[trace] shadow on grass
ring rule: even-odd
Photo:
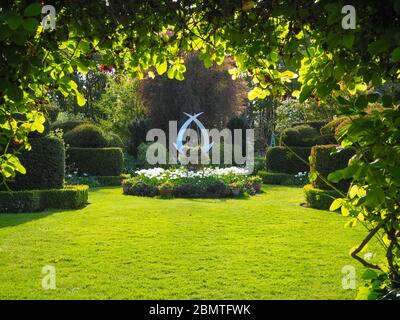
[[[90,201],[86,206],[81,208],[75,209],[48,209],[41,211],[37,212],[19,213],[0,213],[0,228],[11,227],[26,223],[32,221],[41,219],[60,212],[66,213],[79,211],[85,208],[91,204]]]

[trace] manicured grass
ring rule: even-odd
[[[246,199],[213,200],[207,199],[172,199],[168,200],[122,196],[120,188],[106,188],[93,191],[89,195],[90,206],[76,211],[51,211],[35,214],[0,215],[0,298],[43,299],[276,299],[350,299],[355,297],[355,290],[343,290],[341,286],[342,267],[348,264],[355,265],[358,276],[362,270],[358,263],[348,256],[349,250],[360,241],[365,232],[362,228],[348,229],[343,227],[346,219],[335,213],[304,208],[298,205],[303,201],[303,189],[294,187],[265,186],[265,193]],[[42,268],[45,264],[55,266],[57,274],[57,290],[45,290],[41,288]]]

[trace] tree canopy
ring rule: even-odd
[[[256,85],[249,93],[249,99],[263,99],[270,95],[277,97],[284,95],[288,84],[297,75],[302,89],[293,93],[302,102],[311,97],[327,102],[333,99],[341,105],[340,112],[345,115],[365,114],[364,110],[368,103],[379,101],[388,109],[383,113],[375,113],[348,128],[349,137],[343,137],[342,144],[356,148],[359,152],[350,171],[346,171],[346,177],[355,177],[367,194],[367,205],[362,191],[355,193],[353,199],[358,198],[350,214],[363,212],[364,219],[387,234],[388,263],[392,282],[399,284],[398,258],[393,250],[399,248],[395,230],[399,230],[399,188],[400,184],[399,165],[399,128],[398,115],[399,93],[394,90],[382,94],[374,92],[375,87],[385,82],[398,81],[400,65],[400,2],[396,0],[352,0],[356,15],[355,29],[344,29],[342,8],[349,3],[339,0],[229,0],[201,1],[197,0],[169,1],[161,0],[53,1],[56,12],[56,29],[44,31],[41,25],[41,4],[36,1],[2,1],[0,15],[0,54],[2,61],[0,68],[0,165],[3,182],[26,169],[20,165],[14,145],[29,149],[28,132],[43,130],[43,114],[50,90],[57,90],[65,96],[75,95],[79,106],[86,102],[71,76],[75,70],[84,74],[90,69],[97,67],[92,59],[95,54],[102,56],[102,64],[128,73],[139,78],[166,74],[171,79],[183,80],[185,72],[183,53],[191,51],[200,51],[199,57],[207,68],[214,63],[221,64],[227,55],[235,59],[235,66],[230,70],[233,80],[245,71]],[[392,157],[383,157],[379,146],[385,147]],[[380,221],[370,217],[379,214]]]

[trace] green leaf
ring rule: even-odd
[[[330,89],[325,83],[321,83],[323,84],[318,84],[317,88],[317,92],[319,96],[320,97],[322,98],[328,95],[331,90]]]
[[[19,159],[14,155],[10,155],[10,157],[8,159],[9,163],[13,165],[16,171],[20,172],[22,174],[26,174],[26,170],[24,166],[21,164]]]
[[[336,80],[341,80],[341,79],[345,72],[344,68],[341,66],[335,66],[333,71],[333,75]]]
[[[395,49],[394,49],[391,54],[391,59],[395,62],[396,62],[400,60],[400,47],[399,47]]]
[[[33,18],[28,18],[23,21],[23,25],[24,29],[32,33],[36,31],[39,25],[39,22]]]
[[[354,37],[355,39],[354,33],[347,32],[343,37],[342,40],[342,42],[345,48],[350,49],[352,48],[354,41]]]
[[[358,97],[355,103],[356,107],[360,109],[365,109],[368,105],[368,100],[366,96],[362,95]]]
[[[79,72],[83,74],[87,74],[88,70],[88,65],[82,62],[80,62],[77,66],[78,73]]]
[[[332,182],[336,183],[343,179],[347,179],[352,177],[357,171],[357,167],[355,166],[349,166],[347,167],[333,172],[328,175],[328,180]]]
[[[34,4],[30,4],[29,6],[25,8],[24,12],[24,16],[29,17],[35,16],[41,14],[41,11],[42,7],[40,3],[32,3]]]
[[[294,72],[290,71],[291,70],[287,70],[281,73],[281,78],[288,79],[293,79],[295,75]]]
[[[1,168],[2,174],[7,178],[9,178],[15,175],[15,173],[14,168],[6,164],[4,164]]]
[[[385,195],[383,190],[382,189],[382,188],[376,186],[367,191],[365,204],[371,207],[376,207],[382,204],[385,200]]]
[[[4,19],[11,30],[15,30],[21,25],[23,21],[22,17],[18,14],[14,12],[9,12],[5,14]]]
[[[162,63],[156,66],[156,70],[159,75],[161,75],[165,73],[167,71],[168,65],[166,60],[165,59]]]
[[[78,105],[81,107],[85,106],[86,102],[86,98],[79,92],[77,90],[76,94],[77,100]]]
[[[186,66],[183,64],[181,64],[177,66],[177,70],[181,73],[187,72],[186,71]]]
[[[342,205],[342,200],[340,199],[335,199],[330,206],[329,211],[335,211],[339,209]]]
[[[348,210],[349,209],[343,206],[341,206],[341,212],[342,216],[345,216],[346,217],[350,215],[350,211]],[[334,211],[333,209],[332,211]]]
[[[392,104],[392,97],[388,95],[384,95],[382,98],[382,103],[384,107],[390,107]]]
[[[209,56],[206,56],[203,62],[205,67],[208,69],[209,68],[213,65],[213,62]]]
[[[350,189],[349,191],[349,195],[350,199],[353,199],[357,194],[358,196],[358,191],[359,189],[357,185],[353,185]]]
[[[368,45],[368,51],[372,54],[378,54],[383,52],[387,52],[391,45],[391,40],[387,38],[383,38],[373,42]]]
[[[18,102],[22,100],[23,96],[23,92],[17,85],[13,83],[9,83],[8,87],[7,88],[7,96],[12,100],[15,102]]]
[[[365,280],[372,280],[378,278],[378,276],[377,272],[371,269],[368,269],[364,271],[362,275],[362,279]]]
[[[260,89],[257,87],[254,88],[248,92],[248,98],[250,101],[254,100],[258,97]]]
[[[179,81],[183,81],[184,79],[183,73],[182,73],[178,71],[177,71],[175,75],[175,79],[177,79]]]
[[[311,86],[302,86],[301,91],[299,97],[299,102],[303,102],[310,96],[313,91],[314,88]]]
[[[169,69],[168,70],[167,75],[169,79],[174,79],[175,75],[175,70],[176,72],[175,68],[171,68]]]

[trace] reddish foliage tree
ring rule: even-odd
[[[166,129],[168,125],[168,120],[176,120],[179,124],[186,120],[186,116],[182,112],[192,114],[200,112],[204,112],[200,119],[207,128],[221,128],[225,127],[229,119],[239,114],[244,111],[247,94],[247,83],[242,79],[233,80],[227,71],[231,66],[232,62],[227,58],[221,66],[215,65],[209,69],[205,68],[202,61],[201,62],[196,54],[191,54],[186,57],[185,64],[187,68],[184,81],[172,80],[165,75],[151,79],[143,80],[141,86],[141,90],[146,108],[151,119],[153,127],[158,128]]]

